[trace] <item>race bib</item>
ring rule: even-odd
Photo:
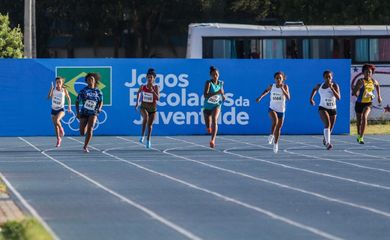
[[[272,101],[279,102],[283,101],[283,99],[282,95],[277,93],[273,93],[272,96]]]
[[[143,92],[143,102],[149,103],[153,103],[153,93],[147,92]]]
[[[368,98],[374,99],[375,97],[374,93],[372,92],[366,91],[365,96],[363,97]]]
[[[335,100],[332,98],[326,98],[325,101],[326,106],[328,107],[332,107],[336,106]]]
[[[84,103],[84,107],[85,109],[94,111],[96,108],[97,102],[92,100],[88,100]]]
[[[221,97],[220,95],[215,95],[211,97],[207,100],[208,103],[213,104],[219,104]]]
[[[52,101],[52,106],[55,107],[62,107],[62,98],[58,96],[53,96]]]

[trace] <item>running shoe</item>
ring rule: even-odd
[[[146,142],[146,148],[149,149],[151,148],[151,142],[152,141],[148,140]]]
[[[329,150],[333,148],[333,145],[329,143],[326,145],[326,149]]]
[[[327,144],[326,143],[325,136],[323,139],[323,145],[326,146]]]
[[[85,146],[84,145],[83,150],[85,153],[89,153],[89,151],[88,147]]]
[[[268,136],[268,144],[272,144],[274,139],[274,134],[273,136],[272,134]]]
[[[215,142],[214,141],[210,141],[209,146],[210,144],[210,148],[215,148]]]
[[[212,128],[208,128],[206,129],[208,134],[211,134],[212,132]]]
[[[274,143],[273,147],[273,151],[274,153],[278,153],[278,143]]]
[[[56,146],[57,148],[61,146],[61,142],[62,140],[63,139],[59,138],[57,140]]]
[[[144,142],[144,136],[143,136],[139,138],[139,142],[142,143]]]
[[[363,137],[360,137],[359,144],[365,144],[364,141]]]

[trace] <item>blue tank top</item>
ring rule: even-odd
[[[208,98],[205,98],[204,103],[204,109],[209,110],[211,110],[217,107],[221,106],[222,102],[222,95],[220,94],[216,94],[218,95],[214,95]],[[218,84],[213,83],[211,80],[209,80],[210,86],[209,92],[211,93],[215,93],[219,91],[222,88],[223,82],[219,80],[218,83]]]

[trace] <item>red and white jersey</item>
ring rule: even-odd
[[[143,85],[141,88],[142,98],[142,102],[144,103],[155,104],[157,102],[157,98],[151,89],[148,88],[147,85]],[[157,92],[157,85],[153,85],[152,89],[153,87],[154,92]]]

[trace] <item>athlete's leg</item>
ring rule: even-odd
[[[327,111],[323,110],[319,110],[320,117],[323,123],[324,127],[323,134],[325,139],[325,143],[328,144],[330,143],[331,124],[331,122],[330,117]]]
[[[87,133],[86,132],[87,127],[86,129],[88,122],[88,118],[86,117],[82,117],[78,120],[80,121],[79,126],[80,131],[80,135],[83,136]]]
[[[274,132],[275,134],[275,130],[278,123],[278,119],[277,114],[275,111],[269,111],[269,115],[271,119],[272,123],[271,128],[271,133],[269,134],[274,135],[275,135]]]
[[[149,115],[147,111],[145,109],[141,108],[140,112],[142,117],[142,127],[141,138],[143,138],[144,137],[147,123],[148,123]]]
[[[56,117],[56,122],[58,127],[59,135],[62,138],[64,135],[64,130],[61,123],[61,119],[65,116],[65,112],[63,111],[62,111],[58,113]]]
[[[368,106],[364,108],[363,111],[361,118],[360,133],[360,137],[363,138],[364,136],[365,131],[367,126],[368,120],[368,116],[371,110],[371,108],[372,107]]]
[[[210,115],[212,115],[209,110],[205,110],[203,111],[204,119],[206,127],[208,133],[212,133],[212,128],[210,127],[211,125],[212,120],[212,116]]]
[[[281,133],[281,129],[283,125],[284,121],[284,117],[280,118],[279,117],[275,128],[274,135],[274,143],[277,144]]]
[[[363,113],[356,113],[356,124],[357,130],[357,134],[360,138],[361,130],[360,132],[361,128],[362,114]]]
[[[51,115],[51,118],[53,123],[54,129],[56,136],[57,139],[59,139],[59,131],[57,123],[57,116],[55,115]]]
[[[336,115],[331,115],[329,116],[330,120],[330,130],[332,134],[334,128],[337,117],[337,113]]]
[[[88,149],[87,148],[92,138],[93,134],[93,129],[97,119],[97,116],[93,115],[87,118],[86,136],[85,138],[84,149]]]
[[[221,111],[222,110],[218,107],[214,109],[212,113],[212,135],[210,143],[210,147],[215,147],[215,140],[218,130],[218,119]]]
[[[148,124],[148,131],[147,140],[150,141],[150,139],[153,127],[154,119],[155,121],[156,112],[152,113],[149,113],[148,121],[147,126]]]

